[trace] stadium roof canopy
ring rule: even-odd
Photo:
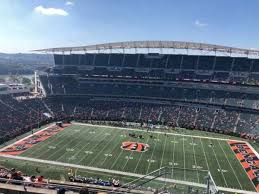
[[[217,52],[233,54],[252,55],[259,56],[259,50],[247,49],[246,49],[224,46],[210,44],[200,43],[191,42],[177,41],[128,41],[124,42],[117,42],[100,44],[83,46],[73,47],[67,47],[51,48],[35,50],[33,51],[42,52],[74,52],[85,51],[83,52],[92,51],[108,50],[119,49],[139,49],[137,48],[146,49],[179,49],[196,50],[213,52]]]

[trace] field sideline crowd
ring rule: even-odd
[[[0,140],[0,144],[40,126],[55,121],[65,120],[88,121],[105,121],[128,122],[134,122],[142,124],[159,124],[171,127],[177,127],[208,131],[239,136],[255,140],[258,140],[258,125],[259,119],[257,115],[239,111],[229,111],[222,109],[203,106],[189,106],[185,104],[175,104],[171,105],[163,104],[156,104],[136,102],[99,101],[94,101],[82,98],[64,98],[60,99],[52,98],[30,98],[22,100],[18,100],[14,97],[7,95],[0,95],[0,122],[3,123],[0,128],[1,135]]]

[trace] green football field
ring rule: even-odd
[[[172,166],[171,179],[189,181],[199,183],[205,183],[205,177],[208,169],[211,173],[213,178],[218,186],[255,191],[254,187],[228,144],[226,140],[189,136],[176,135],[169,133],[166,136],[164,133],[150,132],[120,128],[96,126],[82,125],[73,124],[57,134],[29,149],[20,155],[27,157],[46,160],[62,162],[118,171],[139,174],[146,174],[164,166]],[[148,144],[149,148],[141,152],[126,150],[121,148],[123,142],[134,142]],[[128,133],[134,133],[138,135],[142,135],[144,139],[130,137]]]

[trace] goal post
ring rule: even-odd
[[[207,185],[207,189],[206,194],[218,194],[219,192],[219,191],[215,183],[215,181],[214,181],[212,176],[210,172],[208,170]]]
[[[136,189],[140,190],[151,189],[149,188],[155,189],[160,192],[170,192],[168,191],[176,192],[177,190],[181,190],[185,193],[195,193],[217,194],[218,190],[216,185],[212,177],[210,172],[206,170],[194,169],[187,169],[177,168],[170,166],[164,166],[154,171],[140,177],[134,180],[123,185],[122,188],[126,188],[130,191]],[[193,180],[187,180],[186,177],[193,175],[197,176],[197,173],[201,173],[197,179],[197,182]],[[179,177],[174,177],[173,174],[185,174],[185,181]]]

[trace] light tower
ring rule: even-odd
[[[38,93],[38,89],[37,76],[37,71],[35,71],[34,74],[34,92],[35,94]]]

